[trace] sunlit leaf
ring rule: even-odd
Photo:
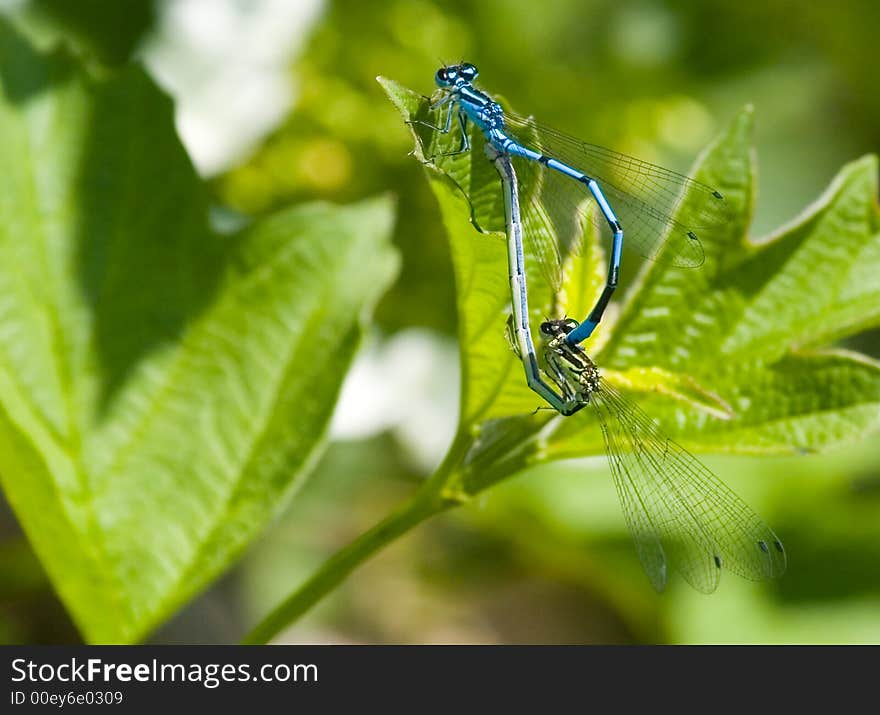
[[[57,590],[84,636],[95,643],[137,641],[220,573],[288,500],[319,452],[340,385],[359,342],[362,320],[395,273],[396,259],[388,243],[392,209],[385,199],[343,208],[320,204],[279,212],[232,234],[221,235],[209,228],[206,195],[174,131],[171,103],[138,68],[130,68],[109,79],[92,79],[67,54],[40,55],[0,23],[0,337],[0,475],[5,493]]]

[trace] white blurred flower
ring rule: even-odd
[[[280,123],[293,103],[296,91],[290,70],[291,62],[301,48],[323,7],[323,0],[250,0],[166,0],[160,3],[156,33],[142,47],[142,58],[154,77],[176,99],[178,130],[200,174],[207,176],[219,173],[244,157],[257,142]]]
[[[454,435],[457,420],[459,371],[457,349],[454,342],[422,329],[410,329],[401,332],[384,341],[372,340],[360,354],[346,378],[331,426],[331,438],[339,440],[362,439],[390,429],[419,469],[430,471],[440,462]]]

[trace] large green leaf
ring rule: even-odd
[[[66,54],[40,55],[0,23],[0,311],[0,475],[6,495],[84,637],[93,642],[137,641],[225,568],[302,482],[321,445],[340,385],[359,342],[362,320],[395,273],[396,257],[388,242],[393,209],[385,199],[342,208],[319,204],[280,212],[227,236],[209,229],[206,194],[174,132],[171,103],[139,69],[131,68],[110,79],[92,79]]]
[[[880,272],[880,220],[877,209],[877,158],[868,156],[845,167],[827,190],[799,219],[760,242],[746,238],[755,199],[755,170],[751,147],[752,112],[742,111],[694,167],[693,176],[720,189],[730,203],[732,218],[725,231],[704,240],[707,261],[701,269],[678,269],[665,262],[647,263],[627,292],[615,321],[613,310],[586,345],[609,380],[632,393],[667,430],[696,451],[761,452],[802,452],[854,440],[880,427],[880,365],[866,357],[822,346],[880,323],[880,294],[872,277]],[[526,387],[521,368],[504,340],[509,298],[502,206],[485,199],[489,193],[501,194],[497,178],[483,153],[479,131],[472,135],[474,150],[460,156],[437,158],[437,154],[457,145],[457,138],[441,137],[423,125],[413,124],[417,158],[424,162],[449,234],[457,281],[463,378],[462,428],[471,431],[491,418],[519,416],[521,421],[541,403]],[[601,435],[587,410],[549,430],[545,418],[535,417],[533,432],[544,431],[532,455],[516,464],[601,453]],[[555,303],[577,318],[588,312],[600,288],[605,266],[596,232],[587,231],[589,250],[567,262],[564,290]],[[387,80],[380,81],[407,121],[427,119],[426,99]],[[534,325],[555,301],[547,284],[529,275]],[[680,219],[695,208],[693,198],[685,198]],[[482,486],[494,480],[483,477],[471,482]]]

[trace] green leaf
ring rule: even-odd
[[[0,26],[0,268],[0,478],[9,501],[83,635],[91,642],[132,642],[140,639],[226,568],[300,485],[319,452],[340,385],[360,339],[363,320],[396,271],[396,256],[388,242],[393,207],[384,198],[345,208],[317,204],[279,212],[228,236],[209,228],[207,196],[174,131],[171,103],[139,69],[130,68],[109,79],[92,79],[67,54],[39,55],[4,24]]]
[[[863,438],[880,426],[880,365],[864,356],[820,349],[834,340],[880,324],[880,297],[870,276],[880,271],[880,219],[877,208],[877,159],[871,155],[845,166],[821,197],[793,222],[764,239],[753,241],[746,236],[754,203],[755,169],[751,150],[752,113],[748,110],[741,113],[695,167],[695,178],[719,187],[733,206],[737,219],[729,224],[728,231],[705,243],[706,263],[700,270],[678,270],[650,263],[628,292],[618,321],[607,330],[607,341],[596,354],[598,363],[616,368],[655,367],[687,376],[710,390],[734,410],[732,419],[718,420],[652,401],[651,413],[665,420],[667,428],[697,450],[745,453],[776,453],[812,451]]]
[[[63,41],[76,47],[78,53],[90,56],[107,65],[120,65],[130,59],[156,22],[157,8],[153,0],[127,0],[124,4],[113,0],[78,0],[75,4],[62,0],[30,0],[17,8],[14,2],[11,16],[16,28],[39,47],[51,46]]]
[[[826,192],[795,221],[764,240],[750,241],[747,236],[755,198],[755,170],[751,147],[752,112],[746,108],[698,161],[691,175],[720,189],[730,203],[733,216],[725,231],[704,242],[706,261],[701,269],[679,269],[664,263],[646,263],[616,312],[612,310],[586,346],[610,381],[634,395],[667,431],[696,451],[751,453],[812,451],[857,439],[877,429],[880,411],[880,365],[864,356],[821,348],[834,340],[880,324],[880,294],[872,277],[880,272],[880,220],[877,208],[877,159],[870,155],[845,167]],[[541,402],[526,389],[521,367],[505,345],[503,334],[509,310],[505,238],[499,233],[481,233],[468,218],[481,217],[476,226],[497,228],[504,212],[496,200],[493,215],[486,194],[500,191],[498,176],[487,172],[478,131],[472,134],[473,151],[461,156],[426,159],[457,145],[457,138],[441,137],[427,127],[413,125],[417,156],[423,161],[449,233],[457,281],[463,378],[462,430],[467,430],[490,418],[530,414]],[[591,308],[604,277],[605,264],[598,236],[587,223],[587,252],[567,259],[563,290],[556,301],[569,315],[582,318]],[[533,457],[537,461],[594,454],[602,449],[596,424],[586,410],[543,435]],[[427,119],[427,100],[387,80],[380,80],[406,119]],[[554,302],[546,284],[529,276],[534,326]],[[684,200],[679,219],[695,211],[695,197]],[[535,434],[544,425],[536,419]]]

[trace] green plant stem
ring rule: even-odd
[[[322,564],[316,572],[261,621],[243,640],[242,644],[264,644],[297,620],[337,586],[360,565],[382,548],[430,517],[449,508],[458,502],[444,498],[444,488],[457,472],[462,459],[470,446],[472,440],[467,436],[459,434],[454,441],[445,459],[437,470],[422,486],[412,499],[388,515],[384,519],[344,547]]]

